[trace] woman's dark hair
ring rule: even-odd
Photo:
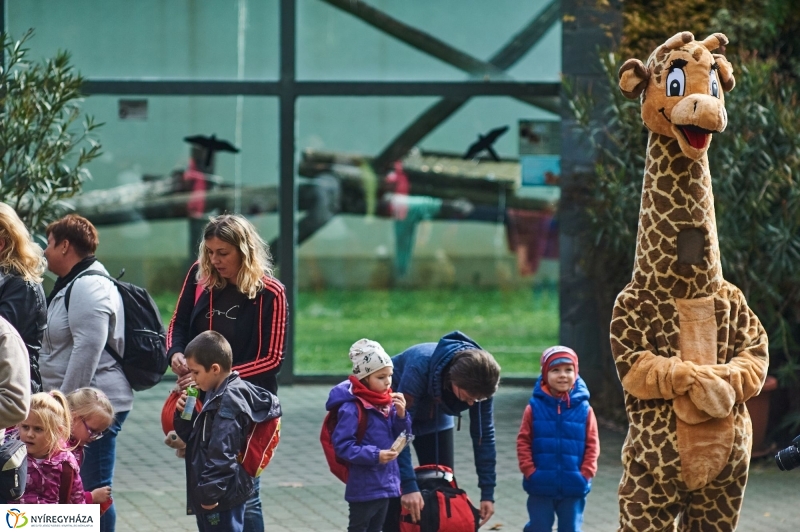
[[[69,241],[70,245],[75,248],[76,253],[81,257],[85,257],[94,254],[99,244],[98,232],[92,223],[87,219],[81,216],[74,214],[70,214],[49,224],[46,228],[46,235],[52,235],[56,244],[58,244],[65,240]]]
[[[485,399],[493,396],[498,389],[501,368],[492,355],[486,351],[479,349],[466,349],[455,354],[445,376],[445,384],[454,384],[474,398],[479,399]]]

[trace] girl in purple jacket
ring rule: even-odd
[[[326,407],[327,411],[338,409],[338,423],[330,436],[336,455],[350,464],[345,496],[350,508],[348,532],[379,532],[383,525],[390,498],[396,498],[401,495],[399,470],[396,459],[399,453],[390,449],[395,440],[404,430],[409,437],[411,433],[411,421],[405,410],[405,400],[401,394],[392,392],[390,387],[393,370],[392,360],[377,342],[362,338],[351,347],[349,355],[353,365],[353,375],[332,389]],[[357,436],[360,416],[366,416],[366,429],[360,442]]]
[[[48,393],[37,393],[32,396],[29,415],[18,427],[20,440],[27,446],[27,482],[25,491],[19,502],[23,504],[85,504],[84,492],[77,461],[68,448],[67,441],[70,435],[71,418],[66,397],[59,390]]]

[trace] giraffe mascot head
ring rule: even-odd
[[[643,123],[649,130],[633,278],[616,299],[611,326],[611,348],[624,392],[629,428],[623,451],[624,474],[619,489],[620,531],[667,530],[677,520],[679,530],[734,530],[738,521],[748,470],[751,441],[751,425],[744,401],[759,393],[765,379],[768,360],[766,333],[739,289],[724,280],[720,260],[711,179],[707,154],[713,134],[724,132],[728,122],[723,93],[733,89],[735,82],[730,62],[714,51],[729,41],[719,32],[699,42],[687,31],[673,36],[651,54],[646,64],[631,58],[619,70],[619,86],[625,97],[641,97]]]

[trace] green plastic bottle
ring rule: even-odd
[[[198,389],[194,386],[189,386],[186,391],[187,395],[185,406],[182,412],[180,417],[185,420],[191,420],[196,404],[199,393]]]

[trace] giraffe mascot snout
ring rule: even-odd
[[[611,348],[624,392],[629,428],[622,453],[624,472],[619,487],[620,531],[655,531],[678,530],[728,531],[736,529],[748,472],[753,428],[744,402],[761,392],[768,365],[768,338],[759,320],[748,306],[741,291],[722,277],[711,180],[707,154],[713,134],[722,133],[727,125],[724,94],[735,87],[732,65],[722,55],[711,53],[729,42],[720,32],[698,42],[690,32],[680,32],[653,51],[646,64],[631,58],[619,70],[619,86],[625,97],[641,99],[643,123],[649,130],[633,278],[616,299],[611,325]]]

